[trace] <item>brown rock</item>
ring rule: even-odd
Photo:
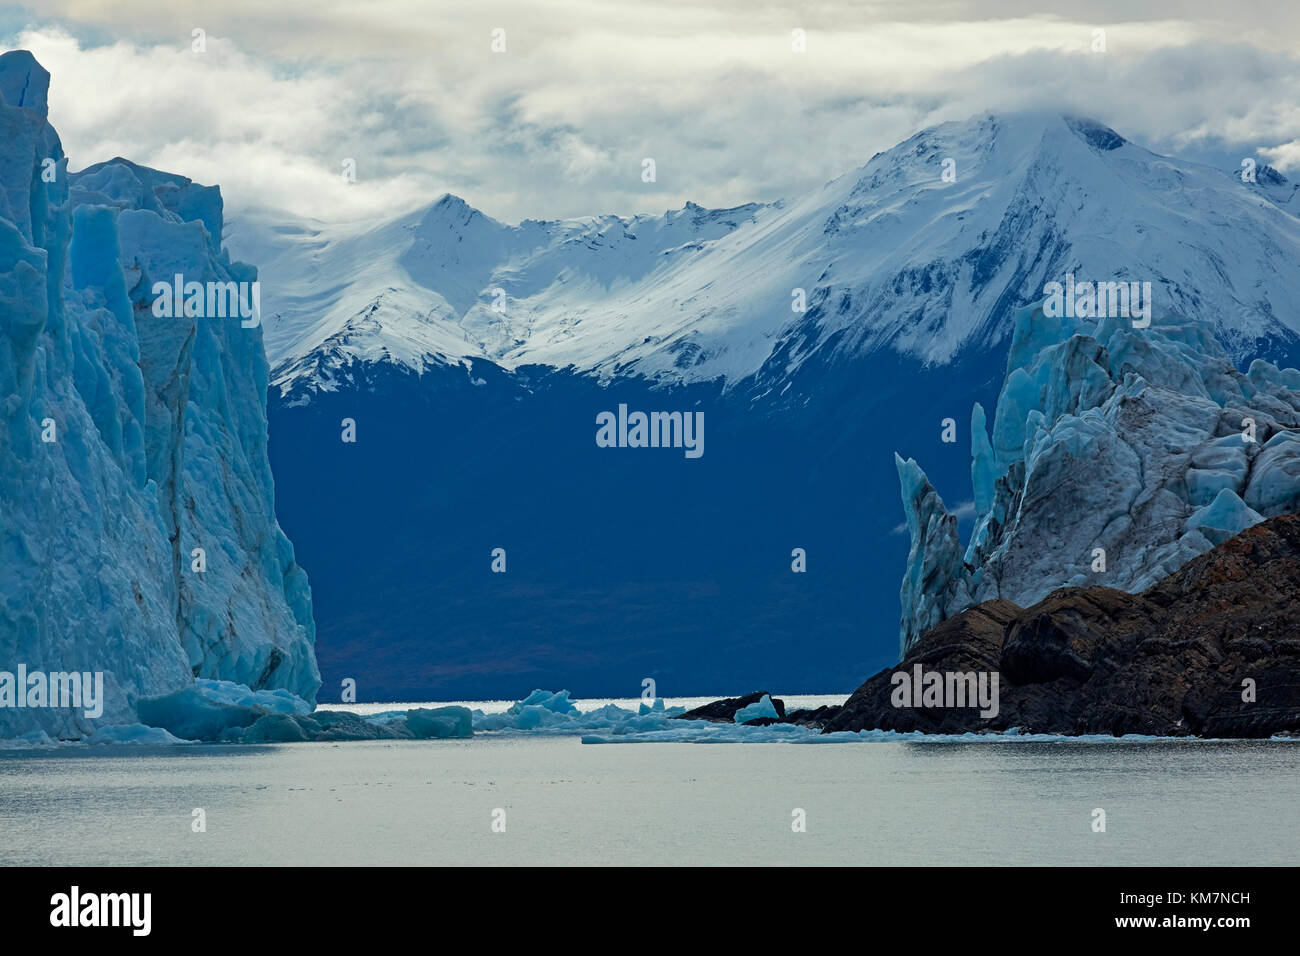
[[[1283,515],[1254,526],[1195,559],[1140,595],[1104,587],[1062,588],[1027,610],[1003,600],[986,602],[942,623],[923,636],[900,666],[880,672],[863,684],[825,728],[827,732],[876,728],[937,733],[997,731],[1015,727],[1034,733],[1196,735],[1222,737],[1261,737],[1300,730],[1300,515]],[[894,707],[892,677],[898,670],[911,673],[917,663],[927,672],[998,672],[999,706],[997,717],[983,718],[975,707]],[[1255,701],[1243,700],[1244,681],[1254,681]]]

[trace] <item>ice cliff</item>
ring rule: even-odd
[[[1102,584],[1131,592],[1142,591],[1231,536],[1267,518],[1300,509],[1300,372],[1256,359],[1245,374],[1237,370],[1207,324],[1174,318],[1154,319],[1148,328],[1135,328],[1131,320],[1050,318],[1039,307],[1019,310],[990,437],[983,408],[975,404],[971,421],[972,477],[976,515],[971,538],[963,548],[954,518],[915,461],[895,456],[911,543],[901,594],[900,645],[904,654],[928,630],[974,604],[997,597],[1028,607],[1061,586]]]
[[[253,282],[257,273],[222,250],[222,201],[219,190],[117,159],[70,176],[59,138],[45,118],[49,76],[28,52],[0,55],[0,671],[103,672],[106,702],[98,722],[78,708],[0,706],[0,737],[40,731],[62,738],[84,737],[97,724],[132,723],[137,700],[179,692],[200,677],[232,681],[256,689],[285,690],[313,702],[319,685],[309,584],[275,518],[265,410],[268,371],[260,327],[244,328],[238,318],[157,318],[151,308],[155,281]],[[207,569],[196,572],[199,548]]]

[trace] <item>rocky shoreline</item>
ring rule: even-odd
[[[825,733],[874,729],[949,734],[1008,731],[1071,735],[1096,734],[1259,738],[1300,733],[1300,515],[1282,515],[1255,525],[1196,558],[1139,594],[1101,586],[1060,588],[1027,609],[1001,598],[983,602],[933,627],[915,642],[899,665],[872,676],[841,707],[787,713],[782,702],[771,699],[779,718],[762,722],[820,726]],[[736,711],[761,700],[765,692],[715,702],[682,715],[680,719],[733,720]],[[996,707],[980,707],[974,696],[980,675],[996,692]],[[953,699],[953,687],[970,695]]]

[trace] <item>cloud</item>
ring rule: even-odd
[[[1284,170],[1300,170],[1300,139],[1274,147],[1261,148],[1260,152],[1274,167]]]
[[[269,4],[231,0],[218,12],[194,3],[45,1],[0,18],[3,46],[30,48],[54,75],[50,112],[75,169],[118,155],[221,185],[231,209],[270,206],[330,221],[393,213],[452,191],[501,220],[659,211],[691,201],[718,207],[799,194],[863,163],[926,125],[991,109],[1058,108],[1097,117],[1140,143],[1235,167],[1245,155],[1259,155],[1283,169],[1300,170],[1300,28],[1277,17],[1259,30],[1247,4],[1234,5],[1230,20],[1216,4],[1101,4],[1084,23],[1065,5],[1029,16],[1014,3],[813,3],[801,7],[737,0],[646,5],[623,0],[555,0],[551,3],[497,2],[430,7],[414,0],[322,1],[280,17]],[[793,28],[807,30],[807,53],[791,51]],[[657,183],[641,182],[641,163],[656,159]],[[491,52],[491,30],[505,29],[506,53]],[[191,51],[192,31],[206,30],[206,53]],[[356,162],[356,184],[340,176],[346,158]],[[1105,53],[1092,52],[1097,29],[1105,30]]]

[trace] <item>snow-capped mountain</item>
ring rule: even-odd
[[[156,315],[154,283],[181,274],[197,282],[252,283],[257,270],[232,260],[220,247],[222,201],[218,190],[116,159],[70,176],[60,142],[45,115],[49,75],[28,52],[16,51],[0,58],[0,555],[0,736],[41,733],[68,738],[83,737],[99,724],[133,723],[139,699],[176,692],[201,677],[290,691],[311,700],[320,681],[313,653],[314,626],[308,582],[275,518],[273,483],[266,450],[267,366],[259,330],[232,319]],[[56,702],[50,674],[102,675],[103,697],[93,707],[67,707]],[[16,673],[38,682],[16,687]]]
[[[260,266],[272,378],[270,451],[280,490],[280,516],[313,576],[325,694],[345,678],[398,699],[505,697],[525,686],[564,685],[589,696],[639,693],[641,679],[654,676],[662,693],[716,694],[770,686],[834,692],[898,659],[898,579],[909,552],[892,453],[920,460],[966,536],[975,518],[965,421],[973,403],[995,408],[1017,308],[1041,303],[1048,283],[1076,280],[1150,282],[1150,311],[1211,329],[1239,367],[1258,355],[1292,366],[1300,353],[1300,231],[1291,184],[1264,166],[1250,177],[1158,156],[1095,123],[1052,115],[981,116],[924,131],[822,188],[795,199],[715,211],[693,205],[662,215],[501,224],[452,196],[400,218],[345,226],[248,216],[228,226],[232,249]],[[651,449],[601,448],[595,440],[597,415],[619,409],[703,412],[707,450],[697,461]],[[487,567],[496,547],[509,555],[504,574]],[[356,443],[340,441],[343,419],[356,423]],[[961,423],[956,442],[941,439],[945,420]]]
[[[1071,274],[1092,280],[1150,281],[1158,310],[1210,321],[1238,360],[1277,336],[1293,341],[1300,328],[1300,233],[1295,186],[1266,165],[1247,183],[1239,174],[1156,155],[1095,122],[1052,115],[990,115],[928,129],[820,189],[792,200],[710,211],[691,204],[662,216],[604,217],[505,226],[449,195],[427,208],[393,220],[340,227],[247,218],[233,227],[230,242],[240,255],[263,265],[268,317],[267,347],[279,388],[326,388],[353,363],[393,362],[414,369],[478,357],[510,370],[529,364],[573,369],[605,378],[633,374],[666,384],[723,379],[732,386],[772,364],[766,377],[785,378],[822,348],[853,355],[886,347],[928,363],[948,363],[964,348],[1002,339],[1013,309],[1040,300],[1045,284]],[[807,312],[796,311],[796,289],[803,290]]]

